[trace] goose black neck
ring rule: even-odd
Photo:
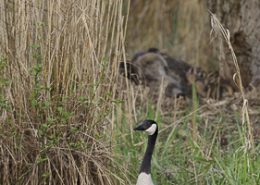
[[[155,133],[153,135],[149,135],[148,138],[148,142],[145,154],[141,165],[140,172],[141,174],[141,172],[145,172],[146,174],[150,174],[151,172],[151,162],[152,156],[156,141],[158,133],[158,129],[156,129]]]

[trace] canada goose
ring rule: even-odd
[[[182,61],[177,60],[171,57],[165,53],[160,52],[157,48],[151,48],[147,51],[138,53],[134,55],[130,62],[125,63],[121,62],[119,66],[119,73],[126,77],[132,81],[137,85],[142,85],[150,88],[151,93],[160,92],[160,90],[154,88],[160,87],[163,78],[165,93],[165,97],[191,96],[191,88],[186,78],[186,73],[192,66]]]
[[[232,96],[235,90],[232,87],[227,81],[221,78],[218,72],[213,72],[207,73],[200,68],[196,67],[193,67],[195,68],[191,68],[186,74],[186,77],[190,85],[194,85],[199,96],[205,98],[221,99],[221,98],[225,97]]]
[[[148,138],[148,142],[145,154],[141,165],[139,174],[136,185],[154,185],[151,176],[151,162],[153,151],[155,146],[156,140],[158,133],[158,126],[156,122],[152,120],[145,120],[139,125],[135,128],[133,129],[136,131],[144,131],[149,135]]]

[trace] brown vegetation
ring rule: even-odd
[[[232,30],[230,39],[225,40],[227,34],[218,23],[215,28],[217,39],[210,38],[210,18],[205,1],[189,1],[153,0],[149,1],[129,0],[94,0],[34,1],[0,0],[0,184],[86,184],[90,185],[123,184],[131,184],[135,171],[129,172],[131,165],[131,154],[137,154],[134,147],[130,154],[128,150],[118,157],[116,151],[130,146],[121,145],[128,142],[133,144],[132,124],[149,113],[149,109],[154,109],[154,119],[161,118],[165,123],[161,123],[161,138],[166,140],[166,147],[176,144],[171,138],[176,128],[181,128],[177,134],[184,142],[179,150],[182,156],[184,150],[193,150],[201,154],[200,158],[211,163],[212,150],[207,147],[219,140],[226,147],[231,136],[225,133],[237,130],[235,111],[241,118],[244,130],[242,134],[246,151],[254,147],[254,136],[259,136],[259,130],[255,129],[259,118],[259,98],[256,93],[251,96],[245,93],[242,83],[248,83],[253,77],[248,75],[247,82],[243,81],[244,68],[240,71],[231,45],[235,43],[234,49],[244,43],[244,34],[232,35]],[[163,98],[163,87],[159,85],[156,90],[158,95],[156,103],[151,105],[147,89],[132,84],[118,75],[119,62],[125,62],[135,53],[151,47],[159,47],[161,52],[177,59],[181,58],[190,65],[202,68],[205,72],[221,70],[220,56],[227,53],[226,59],[231,59],[228,65],[234,67],[228,74],[229,80],[235,71],[238,87],[234,86],[241,94],[219,101],[208,101],[199,108],[194,97],[193,106],[188,114],[179,109],[179,102]],[[194,141],[201,141],[199,151],[197,145],[193,148],[184,141],[189,135],[179,126],[185,121],[191,130]],[[200,129],[209,131],[210,140],[202,139]],[[208,174],[197,174],[188,182],[204,182],[196,179]],[[189,160],[188,174],[193,174],[192,170],[198,170]],[[247,45],[240,53],[242,58],[248,49]],[[224,118],[226,119],[223,125],[217,124]],[[199,126],[196,121],[198,117],[202,120]],[[167,160],[172,158],[172,147],[170,153]],[[167,106],[168,101],[175,106]],[[175,174],[167,172],[171,178]],[[196,79],[201,76],[194,73]],[[228,49],[223,53],[223,48]],[[250,41],[255,39],[250,37]]]
[[[124,46],[125,28],[125,18],[122,12],[123,5],[121,0],[111,1],[98,1],[94,0],[84,1],[73,0],[59,1],[8,1],[0,0],[1,9],[0,24],[1,81],[0,128],[0,184],[104,184],[116,184],[108,166],[110,159],[109,142],[102,142],[107,139],[103,133],[105,128],[110,127],[105,119],[113,110],[113,104],[117,66],[116,62],[121,60]]]

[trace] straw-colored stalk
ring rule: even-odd
[[[223,27],[223,26],[218,19],[214,14],[210,12],[211,18],[211,26],[212,28],[211,35],[213,34],[220,39],[224,39],[224,40],[227,45],[229,50],[230,50],[235,68],[236,72],[233,76],[233,79],[240,91],[243,100],[242,113],[241,111],[242,117],[242,125],[247,125],[247,133],[245,139],[246,149],[254,149],[254,140],[253,136],[252,127],[249,116],[248,109],[248,101],[246,97],[242,81],[240,70],[236,56],[230,40],[230,34],[229,30]]]
[[[107,139],[103,129],[112,127],[106,119],[115,108],[113,103],[116,96],[117,63],[122,60],[125,55],[124,44],[126,28],[126,18],[123,14],[123,8],[129,6],[128,1],[118,0],[63,0],[28,1],[22,0],[0,0],[0,46],[1,62],[6,61],[0,81],[8,79],[4,90],[0,90],[1,95],[5,100],[5,106],[0,106],[0,156],[1,160],[0,177],[0,184],[93,184],[100,185],[115,184],[114,179],[120,179],[110,172],[111,156]]]

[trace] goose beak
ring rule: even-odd
[[[145,130],[143,122],[141,122],[138,126],[133,129],[136,131],[144,131]]]

